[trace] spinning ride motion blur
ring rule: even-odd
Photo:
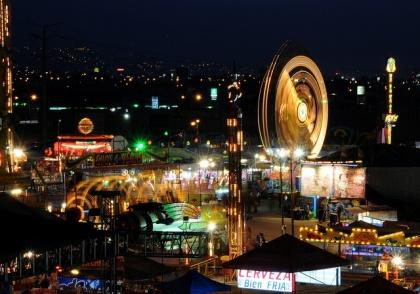
[[[312,59],[302,54],[301,50],[297,49],[289,43],[285,43],[274,57],[265,75],[260,91],[258,106],[258,122],[260,135],[263,145],[267,149],[286,147],[290,150],[295,150],[298,146],[304,149],[310,157],[316,157],[322,147],[327,129],[328,115],[328,99],[324,81],[320,70]]]

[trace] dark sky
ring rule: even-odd
[[[315,57],[321,68],[329,72],[358,70],[365,71],[383,71],[387,57],[392,54],[397,60],[398,70],[405,72],[414,69],[420,68],[420,1],[389,0],[232,0],[23,0],[12,0],[14,43],[16,47],[36,42],[31,35],[40,31],[40,24],[60,23],[51,30],[53,35],[62,36],[51,39],[52,46],[89,46],[109,53],[114,52],[123,56],[129,51],[141,56],[175,59],[186,58],[224,62],[230,62],[235,59],[239,64],[251,64],[266,65],[284,40],[290,39],[300,42]]]

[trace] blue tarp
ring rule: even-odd
[[[231,287],[227,285],[214,281],[199,273],[195,270],[191,270],[181,277],[172,281],[161,284],[160,288],[167,293],[176,294],[186,294],[190,293],[195,294],[204,294],[216,292],[221,291],[230,291]]]

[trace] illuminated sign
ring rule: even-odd
[[[210,96],[212,101],[216,101],[218,97],[218,89],[216,88],[211,88],[210,91]]]
[[[110,142],[104,141],[67,141],[63,142],[54,142],[54,154],[61,154],[77,156],[81,156],[86,153],[93,153],[112,152],[112,147]]]
[[[356,92],[358,96],[366,95],[365,94],[365,86],[361,85],[358,85],[356,89]]]
[[[365,198],[366,171],[365,168],[339,165],[306,165],[302,167],[301,180],[301,195],[306,196],[315,196],[339,198]]]
[[[96,279],[89,279],[77,277],[59,277],[58,280],[59,285],[59,289],[74,289],[78,288],[94,290],[101,290],[102,288],[103,281]]]
[[[151,108],[154,109],[159,109],[159,100],[157,96],[152,96],[151,99]]]
[[[312,284],[318,284],[336,286],[341,285],[341,272],[339,267],[334,268],[330,268],[319,270],[307,271],[303,272],[299,272],[295,274],[295,278],[296,282]]]
[[[242,97],[242,93],[240,89],[239,82],[234,81],[233,84],[229,85],[228,88],[228,100],[231,102],[236,102],[238,99]]]
[[[93,154],[93,165],[94,167],[105,166],[126,165],[135,164],[142,164],[143,162],[143,157],[141,153],[135,152],[115,152],[113,153],[101,153]]]
[[[367,216],[362,215],[358,215],[358,220],[360,220],[367,223],[371,224],[378,227],[383,227],[383,225],[384,221],[379,219],[374,218]]]
[[[94,125],[91,119],[87,118],[84,118],[80,120],[78,124],[78,128],[79,132],[85,135],[89,134],[93,131],[94,127]]]
[[[277,291],[286,292],[293,292],[295,287],[295,274],[291,273],[273,272],[265,271],[243,270],[238,270],[238,288],[252,289],[257,290]]]

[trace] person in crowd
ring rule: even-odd
[[[260,246],[264,245],[266,241],[264,236],[263,233],[259,233],[257,236],[257,245]]]
[[[341,214],[342,214],[344,209],[342,203],[339,202],[337,205],[336,210],[337,215],[337,219],[338,223],[341,223]]]
[[[308,203],[306,203],[304,207],[304,219],[309,220],[310,208]]]
[[[287,230],[287,228],[285,224],[283,224],[282,227],[282,235],[286,234]]]
[[[319,205],[318,212],[318,219],[319,223],[323,222],[324,218],[324,207],[321,203],[321,205]]]
[[[253,212],[256,213],[258,212],[258,198],[257,193],[253,192],[250,193],[252,193],[251,196],[251,202],[253,206]]]

